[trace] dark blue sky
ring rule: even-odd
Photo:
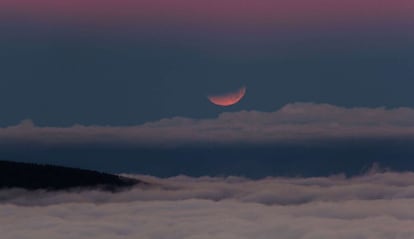
[[[273,111],[288,103],[295,102],[328,103],[341,106],[384,106],[388,107],[407,106],[414,107],[414,37],[403,29],[382,26],[375,28],[343,28],[288,30],[276,30],[265,33],[236,33],[204,32],[189,28],[183,33],[178,29],[162,32],[152,29],[139,31],[133,28],[119,29],[94,29],[82,27],[20,23],[5,20],[1,26],[0,53],[0,107],[2,111],[0,126],[12,125],[29,118],[39,125],[49,125],[64,126],[76,124],[119,125],[131,125],[173,116],[182,116],[196,118],[211,118],[224,111],[254,110]],[[247,96],[237,105],[224,109],[208,103],[206,95],[234,90],[242,85],[247,85]]]
[[[332,2],[323,0],[273,1],[265,2],[225,0],[225,2],[214,0],[209,4],[185,0],[176,2],[164,1],[107,1],[99,5],[93,0],[62,2],[43,0],[38,2],[5,0],[0,3],[0,107],[2,111],[0,126],[14,125],[25,119],[32,119],[37,125],[64,126],[76,124],[117,125],[132,125],[177,116],[197,118],[213,118],[221,112],[246,110],[275,111],[287,103],[298,102],[327,103],[340,106],[397,107],[414,105],[413,87],[414,65],[413,3],[404,0],[372,2],[372,0],[356,0]],[[246,98],[233,107],[224,109],[210,104],[205,95],[227,92],[240,88],[244,84],[247,88]]]
[[[0,7],[0,159],[55,164],[94,169],[117,173],[126,172],[170,176],[183,173],[196,176],[207,175],[234,175],[260,177],[291,174],[313,176],[340,173],[357,174],[376,162],[399,171],[413,170],[414,108],[414,25],[413,0],[350,0],[346,1],[308,0],[253,1],[229,0],[196,1],[192,0],[169,1],[89,0],[58,1],[50,0],[2,0]],[[236,105],[226,108],[208,102],[207,95],[230,92],[243,86],[247,88],[246,96]]]

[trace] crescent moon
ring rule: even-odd
[[[208,96],[208,99],[214,104],[220,106],[229,106],[233,105],[237,103],[243,98],[246,93],[246,87],[243,86],[243,87],[234,92],[226,93],[227,94],[218,95]]]

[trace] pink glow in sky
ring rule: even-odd
[[[364,24],[406,24],[414,21],[414,0],[408,0],[278,0],[208,0],[89,0],[0,0],[0,13],[6,13],[10,16],[23,19],[38,18],[89,23],[93,22],[104,23],[124,23],[141,25],[173,22],[172,23],[189,25],[236,26],[250,25],[271,26],[343,23]]]

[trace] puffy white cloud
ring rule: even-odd
[[[136,187],[131,190],[115,194],[96,191],[48,192],[39,191],[31,192],[15,189],[0,191],[0,233],[2,238],[139,238],[164,239],[245,238],[352,239],[377,239],[414,238],[414,212],[412,208],[414,201],[414,173],[386,173],[375,173],[353,178],[346,178],[341,175],[316,178],[267,178],[259,180],[232,177],[224,178],[193,178],[182,176],[164,179],[141,175],[133,176],[152,182],[152,186]]]
[[[414,138],[414,109],[408,108],[387,109],[383,108],[344,108],[326,104],[298,103],[288,105],[274,112],[245,111],[220,114],[217,118],[197,120],[179,117],[146,123],[141,125],[121,127],[109,126],[87,126],[77,125],[70,127],[36,127],[31,121],[25,121],[18,125],[4,128],[0,128],[0,141],[9,143],[27,141],[41,144],[90,143],[115,143],[135,145],[156,145],[173,146],[182,144],[207,142],[220,143],[235,143],[239,142],[250,143],[299,142],[304,140],[325,139],[372,138]]]

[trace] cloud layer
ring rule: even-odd
[[[340,139],[380,139],[397,138],[401,139],[414,137],[414,108],[398,108],[394,109],[378,108],[344,108],[326,104],[296,103],[286,106],[274,112],[245,111],[220,114],[217,118],[199,120],[179,117],[152,122],[141,125],[121,127],[109,126],[87,126],[77,125],[70,127],[37,127],[29,119],[16,126],[0,128],[0,140],[3,144],[27,142],[50,145],[63,144],[82,144],[86,143],[97,144],[111,143],[138,146],[175,146],[185,144],[208,143],[226,144],[237,143],[249,143],[258,144],[262,143],[299,142],[313,140]]]
[[[48,237],[59,238],[112,238],[116,237],[131,238],[169,238],[173,239],[204,238],[270,238],[329,239],[414,238],[414,213],[411,208],[414,201],[414,173],[372,172],[363,176],[352,178],[346,178],[340,175],[323,178],[268,178],[254,181],[242,178],[231,177],[227,178],[191,178],[183,176],[165,179],[161,179],[148,176],[132,176],[154,183],[151,187],[137,188],[117,194],[93,191],[51,193],[41,192],[27,192],[15,189],[0,192],[0,231],[3,238],[40,238]]]

